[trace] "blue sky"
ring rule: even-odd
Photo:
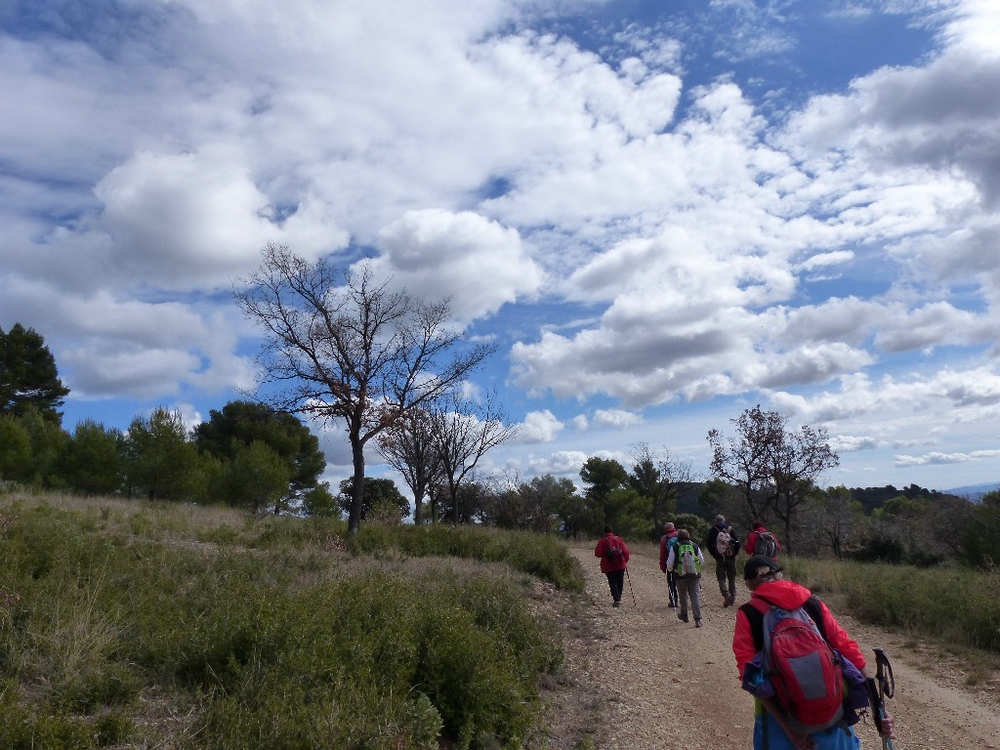
[[[520,437],[488,455],[483,470],[524,479],[546,473],[574,477],[591,454],[628,462],[639,444],[666,451],[704,475],[709,461],[706,434],[758,403],[800,424],[826,428],[842,462],[821,483],[863,486],[916,484],[941,489],[1000,480],[1000,212],[1000,12],[991,0],[782,1],[666,0],[382,0],[378,3],[304,0],[65,0],[4,3],[0,17],[0,328],[19,322],[43,333],[71,390],[64,426],[89,417],[120,428],[159,405],[181,410],[190,427],[252,385],[258,338],[231,301],[233,283],[256,268],[265,242],[281,242],[307,258],[331,257],[345,268],[367,256],[385,277],[428,300],[449,296],[469,336],[495,340],[499,351],[469,390],[499,392]],[[320,425],[332,482],[350,474],[342,428]],[[373,454],[370,473],[385,473]]]

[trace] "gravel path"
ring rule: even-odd
[[[632,555],[622,608],[613,610],[606,581],[590,546],[571,550],[583,566],[587,581],[586,595],[574,618],[567,649],[567,670],[571,675],[573,715],[565,714],[549,733],[555,748],[581,747],[581,736],[588,736],[598,750],[746,750],[751,747],[752,698],[739,687],[731,644],[736,608],[723,608],[714,575],[714,563],[710,560],[702,584],[703,629],[679,621],[667,604],[665,577],[660,573],[653,545],[645,545],[646,550]],[[892,660],[897,684],[896,698],[888,702],[897,724],[896,750],[976,750],[1000,748],[1000,718],[995,692],[975,695],[963,688],[961,675],[940,667],[935,676],[917,666],[939,659],[932,652],[898,636],[858,623],[848,616],[838,616],[869,656],[874,645],[884,648]],[[876,750],[883,745],[872,727],[864,722],[856,728],[866,750]],[[747,590],[739,588],[737,604],[748,600]],[[995,674],[985,687],[995,687],[1000,678]],[[571,720],[579,723],[570,731]]]

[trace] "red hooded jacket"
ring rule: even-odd
[[[661,572],[665,573],[667,568],[666,564],[669,552],[668,549],[668,544],[670,540],[676,538],[677,534],[677,529],[675,528],[667,532],[661,537],[659,551],[659,565]]]
[[[807,588],[788,580],[778,580],[761,584],[752,594],[752,598],[759,598],[783,609],[790,610],[800,607],[812,594]],[[837,621],[824,603],[820,601],[820,608],[823,618],[823,629],[830,645],[838,650],[860,670],[866,669],[866,662],[857,642],[850,637]],[[749,620],[741,608],[737,613],[732,646],[739,673],[739,677],[742,682],[745,665],[752,660],[758,651],[755,646]]]
[[[602,573],[606,573],[626,569],[630,554],[628,548],[622,539],[611,532],[602,537],[598,542],[595,548],[595,555],[601,559],[600,568]],[[623,556],[615,561],[610,561],[605,554],[609,542],[616,539],[623,552]]]
[[[748,533],[744,547],[747,555],[751,556],[755,554],[756,545],[759,534],[767,530],[763,525],[752,528],[754,529]],[[778,552],[781,552],[781,546],[776,536],[771,532],[774,537]]]

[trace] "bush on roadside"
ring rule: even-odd
[[[397,561],[355,560],[327,550],[336,522],[291,520],[248,527],[239,515],[202,527],[159,505],[133,512],[87,507],[76,511],[32,501],[1,507],[0,548],[0,678],[5,680],[0,703],[0,746],[40,750],[126,744],[145,726],[143,695],[153,689],[160,704],[188,707],[182,739],[173,738],[174,746],[196,748],[436,748],[443,739],[460,748],[524,747],[540,715],[539,678],[559,667],[562,658],[555,630],[531,613],[521,577],[494,567],[453,569],[446,561],[431,561],[408,573]],[[513,553],[556,576],[563,564],[542,539],[445,532],[428,534],[436,546],[443,541],[477,559],[501,562]],[[416,535],[408,540],[418,546],[430,543]]]
[[[578,563],[569,554],[565,546],[553,536],[528,532],[515,532],[471,526],[428,525],[424,526],[387,526],[367,525],[356,535],[345,540],[352,553],[386,557],[397,555],[412,557],[459,557],[485,562],[502,562],[519,571],[547,580],[563,590],[579,591],[583,590],[583,577]]]
[[[944,641],[1000,653],[1000,576],[994,573],[953,566],[929,568],[883,563],[863,563],[855,561],[814,561],[796,558],[782,559],[787,576],[812,588],[821,595],[824,591],[844,596],[850,613],[876,625],[899,628]]]

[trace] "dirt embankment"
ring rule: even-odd
[[[711,560],[702,582],[703,629],[681,622],[667,604],[665,581],[654,556],[641,554],[632,556],[622,608],[613,610],[607,585],[590,548],[573,549],[587,574],[587,593],[570,617],[566,617],[568,685],[559,693],[554,721],[549,733],[552,746],[558,750],[591,746],[600,750],[746,750],[752,746],[752,698],[739,687],[731,645],[736,608],[723,608]],[[862,624],[835,610],[839,620],[858,641],[867,657],[876,645],[885,649],[892,661],[896,679],[896,695],[887,705],[897,721],[896,750],[1000,750],[1000,703],[997,699],[1000,675],[994,674],[978,692],[967,688],[963,677],[930,650],[904,637]],[[868,722],[855,727],[866,750],[881,749],[882,741]],[[739,581],[738,605],[749,597]]]

